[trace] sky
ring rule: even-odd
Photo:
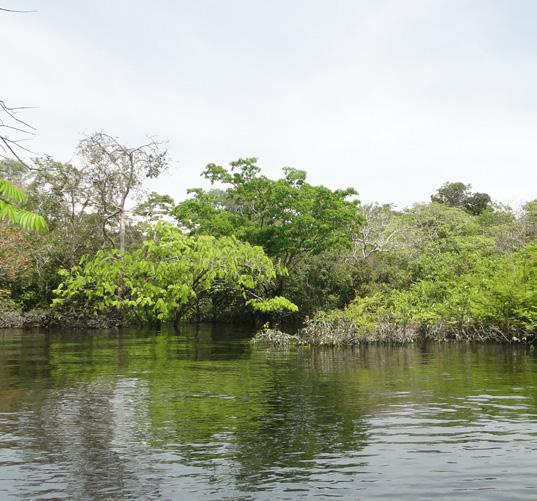
[[[172,161],[167,173],[147,187],[181,200],[189,187],[206,186],[199,173],[210,161],[223,165],[240,157],[256,156],[268,177],[278,177],[284,165],[307,170],[310,182],[335,188],[356,187],[362,200],[406,206],[426,199],[445,181],[462,181],[504,203],[516,206],[537,196],[537,1],[530,0],[179,0],[128,1],[0,0],[0,7],[36,11],[23,14],[0,13],[1,78],[0,98],[13,106],[32,106],[22,117],[36,127],[37,135],[28,145],[37,155],[48,154],[61,161],[76,161],[75,150],[82,135],[102,130],[131,145],[142,144],[148,135],[167,140]]]

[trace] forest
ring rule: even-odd
[[[265,176],[256,158],[242,158],[223,166],[209,163],[200,174],[210,188],[190,188],[186,200],[174,201],[170,196],[146,191],[144,182],[165,172],[169,163],[165,145],[152,140],[138,147],[125,146],[114,137],[99,131],[80,140],[75,163],[62,163],[46,156],[27,163],[9,159],[0,161],[0,327],[65,325],[91,327],[119,326],[208,321],[249,322],[265,326],[258,340],[323,344],[352,344],[368,341],[406,342],[421,339],[533,341],[537,328],[537,199],[514,209],[494,201],[489,194],[473,191],[472,186],[459,182],[447,182],[430,195],[430,199],[400,210],[389,204],[361,203],[356,188],[333,189],[308,183],[307,172],[286,166],[277,180]]]

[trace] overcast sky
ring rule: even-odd
[[[0,14],[0,40],[1,60],[0,97],[13,105],[36,106],[23,116],[38,128],[38,136],[30,145],[37,154],[47,153],[62,161],[72,160],[80,135],[102,129],[133,145],[152,134],[168,140],[173,162],[170,172],[152,186],[159,191],[181,199],[188,187],[203,185],[198,173],[209,162],[224,164],[241,156],[256,156],[268,175],[275,178],[286,165],[308,170],[311,182],[334,187],[355,186],[363,200],[389,202],[404,206],[427,197],[446,180],[467,182],[500,201],[516,205],[537,195],[537,0],[347,0],[260,0],[122,1],[0,0],[0,7],[37,10],[28,14]]]

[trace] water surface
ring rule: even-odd
[[[246,331],[222,326],[189,327],[183,333],[126,331],[101,333],[32,332],[0,331],[0,499],[323,499],[332,497],[348,499],[394,498],[399,499],[537,499],[537,355],[525,347],[456,345],[452,344],[390,348],[269,350],[249,347]]]

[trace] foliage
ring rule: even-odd
[[[12,283],[20,277],[28,278],[31,271],[31,263],[28,254],[31,247],[31,240],[29,234],[7,223],[0,223],[0,288],[5,287],[10,287]]]
[[[44,218],[40,215],[24,209],[18,206],[26,201],[26,196],[23,191],[7,180],[0,178],[0,220],[5,220],[18,225],[24,229],[36,231],[42,231],[47,229],[47,224]]]
[[[4,100],[0,99],[0,163],[16,170],[18,165],[23,163],[20,157],[20,153],[30,151],[22,145],[23,141],[33,134],[34,128],[17,116],[21,107],[10,107]],[[3,176],[0,176],[0,221],[7,221],[17,225],[26,230],[37,231],[43,231],[47,229],[46,220],[40,215],[27,210],[22,206],[26,200],[26,196],[22,190]],[[20,136],[13,138],[13,133]]]
[[[371,341],[405,342],[420,338],[511,339],[533,338],[536,328],[536,260],[537,212],[535,199],[516,211],[476,195],[468,184],[448,183],[438,190],[432,201],[397,210],[389,205],[359,204],[352,189],[334,190],[309,184],[305,172],[285,167],[282,178],[274,180],[263,175],[255,159],[240,159],[226,168],[210,163],[202,175],[214,185],[209,190],[193,189],[189,198],[177,204],[169,196],[151,192],[140,204],[144,179],[160,173],[167,165],[165,150],[154,141],[137,148],[124,147],[113,138],[99,132],[81,141],[82,164],[60,163],[49,157],[35,159],[32,167],[12,160],[0,162],[0,198],[17,210],[40,215],[47,220],[49,232],[29,232],[6,221],[0,222],[0,285],[4,306],[24,310],[47,307],[54,299],[55,310],[67,319],[92,314],[111,323],[136,320],[142,322],[187,319],[248,319],[279,324],[283,317],[305,321],[304,338],[313,343],[331,344]]]
[[[434,202],[430,204],[418,204],[396,215],[404,228],[398,246],[376,252],[373,260],[369,260],[370,275],[367,279],[367,285],[346,308],[332,310],[327,313],[319,311],[303,332],[303,336],[311,342],[349,343],[382,340],[411,339],[421,336],[436,339],[451,337],[482,340],[487,339],[506,340],[531,338],[536,334],[537,284],[535,276],[537,268],[536,244],[519,231],[525,214],[518,218],[509,210],[498,206],[489,208],[476,216],[462,209]]]
[[[264,313],[279,313],[287,311],[292,312],[298,312],[298,307],[293,303],[286,298],[281,296],[277,296],[272,298],[266,299],[260,299],[256,298],[248,300],[247,303],[254,311],[258,311]]]
[[[174,215],[180,224],[193,233],[218,235],[233,235],[254,245],[262,245],[269,256],[280,260],[284,266],[288,266],[301,255],[316,254],[341,243],[349,243],[349,229],[359,224],[361,220],[357,208],[357,202],[350,198],[357,193],[353,189],[331,190],[323,186],[313,186],[306,182],[306,172],[288,167],[284,168],[284,178],[272,180],[262,175],[254,157],[232,162],[230,170],[210,163],[202,175],[213,183],[221,183],[226,189],[206,191],[199,189],[191,190],[192,198],[178,204],[174,211]]]
[[[31,244],[22,246],[19,251],[20,257],[31,266],[22,269],[15,276],[11,275],[9,287],[14,298],[26,309],[48,306],[52,299],[52,291],[59,285],[58,268],[72,268],[85,255],[94,255],[98,250],[114,247],[122,241],[126,247],[138,246],[142,237],[142,225],[132,223],[127,216],[126,202],[123,217],[123,238],[120,234],[119,214],[114,201],[119,189],[125,188],[127,181],[122,179],[122,164],[115,170],[102,165],[91,166],[87,157],[82,167],[69,163],[60,163],[48,156],[34,160],[32,167],[13,161],[0,161],[0,175],[24,187],[27,196],[23,208],[45,216],[50,230],[45,234],[33,234]],[[16,238],[11,230],[9,238],[0,239],[0,253],[15,240],[26,239],[23,232],[19,232]],[[165,156],[157,159],[147,158],[147,169],[158,166],[157,171],[162,170]],[[130,180],[130,192],[139,190],[142,177],[135,182]],[[157,172],[152,169],[151,176]]]
[[[440,187],[435,194],[431,196],[431,201],[448,205],[452,207],[462,208],[473,215],[478,215],[489,207],[491,203],[491,198],[487,193],[471,192],[471,185],[460,182],[448,182]]]
[[[0,254],[16,240],[21,244],[18,250],[19,260],[23,260],[28,264],[10,277],[10,287],[13,295],[26,309],[34,307],[47,307],[52,298],[52,291],[59,284],[57,272],[60,267],[69,268],[78,262],[83,254],[92,254],[107,244],[102,238],[101,229],[105,219],[91,206],[91,187],[83,171],[70,164],[63,164],[48,157],[35,160],[32,170],[26,165],[13,162],[0,162],[0,174],[23,184],[27,197],[25,207],[46,217],[50,229],[46,234],[34,233],[30,239],[25,233],[12,228],[10,232],[4,231],[5,238],[0,241]]]
[[[537,239],[537,199],[524,203],[523,210],[521,216],[521,224],[523,237],[527,240],[532,240]]]
[[[190,190],[191,198],[179,203],[172,212],[180,226],[192,234],[206,234],[215,236],[232,235],[245,242],[261,246],[277,265],[284,266],[288,271],[288,276],[281,275],[272,285],[272,295],[284,295],[299,306],[300,310],[306,313],[312,309],[303,292],[307,290],[324,305],[321,289],[312,290],[312,281],[305,281],[315,270],[315,264],[322,253],[336,252],[340,253],[351,248],[353,234],[362,222],[355,190],[351,189],[332,190],[326,187],[308,184],[306,172],[289,167],[283,168],[283,178],[272,180],[262,174],[256,158],[245,158],[231,163],[229,168],[209,163],[202,175],[217,187],[210,190],[196,189]],[[330,299],[331,303],[342,304],[338,292],[336,300]]]
[[[134,209],[133,214],[136,216],[142,217],[147,223],[151,224],[163,220],[168,216],[169,216],[175,204],[173,198],[167,195],[161,195],[155,192],[151,192],[148,196],[145,201],[141,203]]]
[[[238,241],[235,237],[186,236],[169,224],[160,223],[156,226],[155,237],[145,241],[140,248],[122,253],[116,250],[98,252],[92,259],[85,259],[70,271],[64,270],[62,274],[64,279],[56,291],[57,297],[54,301],[56,307],[88,308],[95,312],[117,311],[127,317],[133,316],[141,320],[177,321],[193,312],[201,299],[215,295],[224,290],[231,295],[243,295],[276,276],[276,270],[271,261],[260,248]]]
[[[358,297],[346,310],[317,315],[315,322],[325,327],[327,319],[333,327],[346,319],[358,335],[365,335],[375,331],[387,323],[396,326],[412,326],[426,335],[432,335],[436,338],[446,335],[476,339],[490,338],[510,340],[535,335],[537,328],[537,244],[531,244],[512,255],[483,256],[467,249],[455,259],[453,255],[442,256],[423,279],[413,283],[405,290],[388,288],[366,297]],[[310,330],[317,330],[314,324]]]
[[[265,299],[256,298],[248,300],[246,304],[251,307],[254,312],[260,313],[268,317],[269,321],[267,325],[276,324],[281,324],[283,317],[289,314],[298,312],[299,310],[298,306],[286,298],[281,296],[276,296],[271,298]]]

